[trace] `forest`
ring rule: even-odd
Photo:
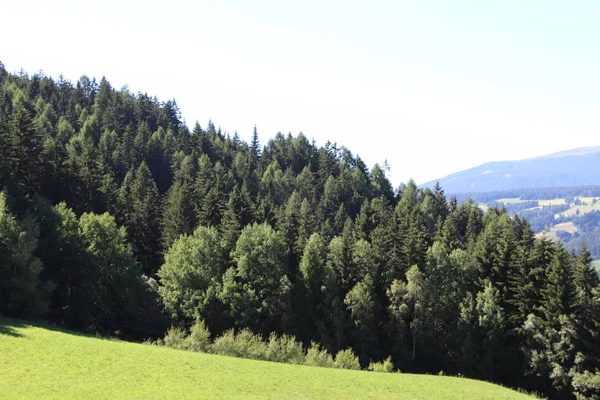
[[[302,134],[278,134],[261,145],[256,129],[249,144],[213,124],[185,126],[175,100],[161,101],[147,94],[112,88],[108,80],[82,76],[76,83],[39,74],[11,73],[0,67],[0,316],[40,318],[71,329],[137,341],[161,338],[170,326],[189,328],[201,319],[213,336],[246,329],[266,339],[272,334],[295,336],[307,349],[313,341],[332,353],[351,347],[363,366],[388,358],[403,372],[456,375],[491,381],[556,398],[598,398],[600,391],[600,286],[585,244],[576,252],[569,252],[559,243],[536,238],[528,221],[493,206],[484,213],[474,202],[447,198],[442,188],[418,188],[413,181],[393,188],[382,165],[367,166],[359,156],[334,142],[319,146]]]

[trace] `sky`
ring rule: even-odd
[[[75,83],[83,74],[100,80],[104,75],[116,89],[126,86],[134,93],[143,92],[162,100],[175,99],[190,129],[197,120],[204,128],[210,119],[225,132],[237,131],[242,139],[249,141],[255,124],[263,144],[278,132],[304,135],[322,145],[329,141],[345,146],[371,165],[387,161],[391,169],[388,175],[394,186],[413,178],[418,184],[490,161],[522,159],[577,147],[600,145],[600,1],[505,0],[501,1],[419,0],[322,1],[243,0],[99,1],[0,0],[0,60],[8,71],[42,72],[55,78],[61,75]]]

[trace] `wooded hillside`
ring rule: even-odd
[[[351,346],[363,366],[391,355],[395,365],[405,372],[461,374],[545,393],[552,398],[599,395],[600,315],[599,283],[586,248],[573,255],[552,241],[535,239],[528,222],[493,207],[484,214],[477,205],[446,198],[441,187],[418,189],[412,181],[394,191],[381,166],[367,167],[360,157],[331,142],[320,148],[305,137],[278,134],[261,146],[256,131],[250,144],[218,129],[211,121],[203,128],[197,122],[191,130],[182,123],[175,100],[162,102],[145,94],[113,89],[105,78],[98,82],[84,76],[75,83],[38,74],[10,74],[0,65],[0,240],[0,315],[24,317],[37,315],[69,328],[137,339],[161,336],[170,324],[189,326],[200,317],[215,336],[231,328],[247,328],[266,337],[271,332],[293,335],[308,346],[314,340],[333,353]]]

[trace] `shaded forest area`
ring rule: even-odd
[[[261,147],[255,130],[251,143],[221,131],[212,122],[203,128],[197,122],[191,131],[183,124],[175,101],[162,102],[145,94],[113,89],[105,78],[98,82],[84,76],[75,83],[42,75],[10,74],[0,65],[0,251],[0,315],[44,318],[68,328],[137,340],[161,337],[170,325],[189,327],[201,318],[213,335],[246,328],[266,339],[271,333],[292,335],[308,347],[313,340],[332,353],[351,347],[363,366],[390,357],[402,372],[460,374],[542,393],[553,398],[593,398],[600,390],[600,311],[599,280],[585,246],[576,255],[550,241],[536,239],[527,221],[493,207],[484,214],[477,204],[447,199],[441,187],[418,189],[412,181],[394,190],[380,165],[370,168],[347,149],[330,143],[320,147],[305,137],[278,134]]]

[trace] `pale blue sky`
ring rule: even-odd
[[[0,0],[0,59],[9,71],[43,71],[54,78],[60,74],[74,82],[83,74],[100,79],[104,75],[117,88],[127,84],[132,92],[143,91],[164,100],[175,98],[189,126],[198,120],[204,127],[209,119],[231,133],[236,130],[248,141],[255,123],[264,142],[278,131],[304,134],[320,143],[338,141],[371,164],[388,160],[394,185],[413,177],[419,183],[488,161],[524,158],[580,146],[600,145],[600,1],[328,1],[160,1],[134,2],[109,0],[101,2]]]

